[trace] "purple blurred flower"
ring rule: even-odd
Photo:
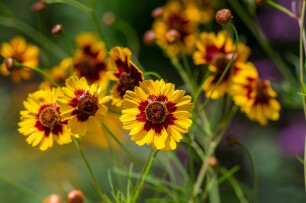
[[[258,21],[269,40],[282,41],[286,41],[290,42],[294,41],[298,41],[299,37],[299,28],[297,20],[294,19],[290,17],[286,14],[280,11],[273,8],[268,8],[264,10],[258,15]],[[278,3],[287,8],[291,11],[291,5],[292,1],[284,0],[278,0]]]

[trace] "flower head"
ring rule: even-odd
[[[174,90],[174,84],[166,83],[162,80],[158,81],[146,80],[141,82],[139,87],[135,87],[134,91],[127,91],[124,97],[123,106],[124,110],[122,111],[123,115],[119,118],[123,123],[123,128],[130,131],[131,139],[141,146],[145,144],[150,145],[155,149],[159,149],[165,151],[173,150],[177,148],[177,144],[182,138],[181,133],[186,133],[193,122],[189,119],[191,115],[188,111],[193,109],[190,96],[184,96],[184,90]]]
[[[127,48],[116,47],[112,49],[111,49],[109,53],[110,57],[110,64],[111,62],[110,68],[112,68],[113,69],[110,77],[111,77],[118,82],[112,87],[111,92],[113,96],[113,100],[112,105],[121,106],[123,99],[123,97],[127,90],[134,90],[134,87],[139,85],[139,82],[143,81],[144,77],[143,78],[143,74],[131,60],[131,51]]]
[[[215,60],[221,53],[226,59],[230,60],[233,54],[235,49],[235,45],[232,38],[230,37],[228,32],[224,31],[221,31],[216,34],[212,32],[208,33],[204,32],[200,34],[199,38],[196,43],[196,50],[193,54],[193,58],[194,62],[196,65],[205,64],[212,64]],[[238,61],[245,62],[248,57],[250,53],[250,49],[242,43],[238,43],[237,51],[234,57],[234,61]]]
[[[262,125],[266,125],[269,119],[272,120],[279,120],[280,103],[276,100],[277,94],[271,87],[269,80],[262,80],[258,78],[258,74],[256,68],[252,63],[248,63],[245,69],[241,70],[233,80],[230,92],[234,101],[236,105],[240,106],[242,112],[245,112],[249,119],[259,122]]]
[[[60,106],[56,103],[56,99],[62,94],[60,88],[54,88],[52,89],[40,90],[34,93],[30,94],[27,99],[24,103],[25,110],[21,111],[21,120],[18,124],[20,128],[19,127],[18,131],[27,137],[26,141],[33,146],[40,144],[40,150],[46,150],[52,147],[54,141],[61,145],[66,144],[71,142],[71,136],[78,137],[77,133],[73,135],[67,127],[67,121],[62,121],[60,114]]]
[[[83,33],[78,35],[76,39],[77,44],[78,48],[75,54],[74,61],[74,69],[78,77],[85,77],[89,84],[98,83],[102,86],[106,87],[108,83],[107,73],[108,67],[107,69],[106,51],[104,43],[96,38],[96,36],[91,33]]]
[[[68,126],[73,133],[77,133],[81,135],[84,135],[88,133],[97,131],[101,128],[100,123],[101,119],[105,116],[107,112],[107,107],[103,104],[110,100],[109,96],[105,96],[105,90],[100,88],[99,84],[94,84],[89,86],[85,78],[83,76],[80,80],[77,76],[72,76],[66,80],[66,87],[63,88],[63,96],[59,97],[58,101],[60,105],[63,118],[68,121]]]
[[[16,62],[21,63],[27,66],[37,66],[38,64],[39,50],[37,46],[27,43],[26,40],[22,37],[18,36],[11,39],[10,43],[6,42],[5,42],[1,44],[0,54],[6,59],[10,58],[16,61]],[[5,76],[10,76],[13,82],[20,82],[21,79],[29,79],[32,75],[32,71],[28,69],[24,68],[20,68],[8,67],[3,62],[0,67],[0,73]]]

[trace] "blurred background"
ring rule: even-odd
[[[257,65],[260,76],[271,80],[279,96],[282,106],[281,117],[279,121],[270,123],[264,127],[255,122],[251,122],[242,114],[238,114],[224,136],[234,135],[249,148],[254,157],[259,186],[259,202],[268,203],[306,202],[303,165],[297,158],[303,157],[304,142],[306,125],[298,89],[293,90],[284,83],[276,67],[263,51],[256,40],[240,19],[234,13],[234,23],[237,27],[240,38],[252,49],[251,60]],[[0,187],[0,202],[7,203],[25,203],[42,202],[43,198],[49,194],[56,193],[65,196],[67,192],[74,188],[82,190],[88,198],[87,202],[98,202],[98,198],[90,185],[91,179],[80,156],[73,143],[62,147],[56,145],[46,152],[42,152],[26,143],[25,138],[17,132],[17,124],[19,120],[19,112],[24,108],[22,103],[27,97],[28,93],[36,91],[41,78],[38,74],[33,79],[17,84],[12,83],[9,78],[0,76]],[[178,87],[183,84],[178,75],[171,67],[169,61],[162,53],[158,47],[145,45],[142,40],[143,33],[151,28],[153,20],[150,12],[155,8],[165,4],[166,0],[148,0],[144,1],[130,0],[98,0],[96,12],[101,24],[103,32],[111,45],[129,46],[134,55],[134,62],[147,71],[153,70],[157,72],[167,81],[175,83]],[[31,43],[38,44],[36,40],[31,36],[19,25],[12,25],[9,19],[17,19],[41,33],[64,50],[68,57],[69,51],[67,41],[74,44],[74,37],[81,32],[88,31],[95,32],[95,27],[90,17],[71,6],[57,3],[48,5],[41,13],[32,12],[31,7],[35,0],[0,0],[0,42],[7,41],[17,35],[23,36]],[[258,25],[262,28],[272,45],[285,60],[292,72],[297,73],[295,68],[298,61],[298,50],[299,30],[297,22],[278,11],[267,7],[260,7],[255,10]],[[105,191],[109,191],[108,170],[113,167],[125,169],[129,167],[129,158],[120,150],[105,150],[89,143],[84,145],[87,154],[99,181]],[[245,151],[240,146],[230,147],[223,141],[217,151],[217,157],[220,163],[229,168],[239,164],[240,169],[235,175],[242,184],[251,188],[253,183],[251,164]],[[48,68],[58,64],[60,60],[55,54],[42,49],[40,61],[40,66]],[[231,187],[223,183],[220,190],[223,202],[229,203],[237,201]],[[141,148],[132,143],[126,134],[126,145],[144,160],[148,152],[148,148]],[[65,38],[52,36],[50,30],[57,22],[63,25]],[[102,25],[102,18],[109,11],[115,16],[116,22],[113,26]],[[222,1],[216,1],[216,10],[223,6],[231,7]],[[278,2],[290,9],[291,1],[283,0]],[[221,26],[211,24],[220,30]],[[114,157],[119,157],[117,161]]]

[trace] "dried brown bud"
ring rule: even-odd
[[[105,25],[110,26],[115,22],[116,18],[116,17],[113,12],[108,12],[104,13],[104,14],[102,18],[102,21]]]
[[[8,69],[9,69],[13,68],[15,64],[13,63],[15,63],[13,58],[6,58],[5,60],[5,64],[7,68]]]
[[[165,35],[166,38],[169,43],[172,43],[178,41],[180,38],[180,34],[177,30],[173,29],[172,29],[168,31],[167,31]]]
[[[52,194],[48,196],[43,200],[43,203],[62,203],[61,197],[57,194]]]
[[[215,157],[210,157],[208,161],[209,166],[213,168],[217,166],[218,162],[217,158]]]
[[[150,45],[151,45],[155,43],[155,35],[153,31],[151,30],[147,30],[149,31],[146,31],[143,37],[143,40],[145,44]]]
[[[83,203],[85,198],[84,199],[84,194],[79,190],[72,190],[67,196],[67,203]]]
[[[60,24],[56,24],[52,29],[52,31],[51,31],[53,35],[57,36],[61,35],[61,34],[63,31],[62,25]]]
[[[256,0],[256,5],[261,6],[265,4],[266,4],[267,0]]]
[[[231,11],[228,9],[222,9],[220,10],[216,13],[215,18],[218,23],[222,25],[228,24],[230,21],[231,23],[232,17],[233,19]]]
[[[163,12],[163,9],[160,7],[158,7],[154,9],[151,14],[153,18],[157,18],[162,16]]]
[[[45,2],[42,0],[40,0],[32,4],[31,9],[33,12],[40,12],[44,10],[46,6]]]
[[[236,136],[231,134],[232,135],[229,135],[226,139],[227,142],[229,146],[233,146],[237,144],[238,140]]]

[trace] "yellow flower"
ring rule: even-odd
[[[257,71],[255,67],[252,63],[248,63],[246,67],[237,74],[237,76],[233,79],[233,83],[230,92],[235,103],[237,105],[241,107],[241,111],[246,113],[247,117],[251,120],[257,121],[262,125],[266,125],[269,119],[272,120],[279,120],[279,112],[281,108],[280,103],[276,100],[277,94],[271,87],[270,82],[267,80],[264,81],[259,79]]]
[[[70,130],[67,127],[67,121],[61,121],[60,111],[60,107],[56,102],[56,100],[62,93],[60,88],[54,88],[52,89],[40,90],[36,92],[29,95],[27,99],[24,103],[25,110],[21,111],[21,120],[18,124],[20,128],[18,130],[19,132],[27,137],[26,141],[33,146],[40,144],[40,150],[46,150],[53,146],[54,141],[61,145],[66,144],[71,142],[71,136],[78,137],[78,134],[71,134]]]
[[[6,42],[5,42],[1,44],[0,54],[5,58],[11,58],[18,62],[28,66],[36,66],[38,65],[39,55],[39,49],[37,46],[27,43],[25,39],[22,37],[18,36],[11,39],[10,43]],[[10,76],[13,82],[20,82],[21,79],[29,79],[32,75],[33,74],[31,70],[23,68],[17,68],[10,70],[3,62],[0,67],[0,73],[5,76]]]
[[[201,22],[202,17],[201,16],[202,13],[196,4],[188,2],[189,3],[184,3],[177,1],[168,1],[166,5],[162,7],[161,15],[157,16],[152,26],[152,29],[155,35],[156,42],[165,49],[171,53],[176,55],[181,53],[181,42],[184,46],[184,51],[189,55],[194,49],[194,45],[196,37],[198,27]],[[178,40],[173,41],[168,39],[167,36],[171,32],[176,30]]]
[[[123,101],[123,97],[127,90],[134,90],[134,87],[139,85],[139,82],[143,81],[144,77],[143,78],[143,74],[131,60],[131,51],[127,48],[115,47],[111,49],[109,53],[110,57],[110,66],[113,70],[111,72],[111,76],[110,76],[112,79],[117,81],[117,83],[112,87],[111,92],[113,96],[112,100],[112,105],[121,106],[121,105]]]
[[[216,36],[216,34],[212,32],[208,33],[204,32],[200,34],[199,38],[196,43],[196,50],[193,54],[193,58],[194,62],[196,65],[205,64],[213,64],[216,57],[221,54],[228,59],[231,59],[232,56],[235,48],[235,45],[232,38],[230,36],[227,31],[220,31]],[[246,61],[250,54],[250,49],[242,43],[238,43],[237,51],[234,58],[234,62],[239,61],[243,62]]]
[[[96,38],[92,33],[83,33],[78,35],[76,39],[78,49],[75,54],[74,61],[74,69],[78,78],[85,77],[89,84],[98,83],[104,88],[106,88],[108,84],[107,71],[108,70],[106,56],[106,51],[104,43]]]
[[[89,133],[98,131],[101,127],[101,121],[106,114],[108,109],[104,104],[111,99],[107,96],[105,96],[106,91],[100,88],[99,84],[94,84],[89,86],[85,78],[83,76],[80,80],[77,76],[72,76],[66,80],[66,87],[62,87],[63,96],[59,97],[58,100],[61,110],[62,115],[64,120],[68,120],[68,126],[72,132],[83,136]]]
[[[177,145],[176,143],[183,139],[181,133],[186,133],[193,122],[189,119],[191,115],[188,111],[193,109],[190,96],[184,96],[184,90],[174,90],[174,84],[166,83],[162,80],[158,81],[146,80],[141,82],[139,87],[135,87],[134,91],[127,91],[124,97],[123,106],[124,110],[122,111],[123,115],[120,118],[123,124],[123,128],[130,131],[131,139],[141,146],[145,144],[150,145],[155,149],[167,151],[176,149]]]
[[[65,84],[66,79],[69,77],[69,72],[72,68],[73,64],[72,58],[66,58],[62,60],[58,66],[54,66],[48,74],[50,78],[54,80],[55,82],[61,86],[64,86]],[[45,79],[45,81],[44,81],[40,84],[39,89],[44,89],[53,87],[49,80]]]

